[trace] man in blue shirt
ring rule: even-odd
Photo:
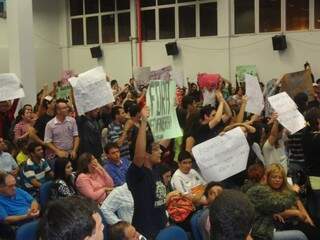
[[[14,224],[19,225],[27,221],[39,216],[39,205],[35,199],[33,199],[31,195],[21,189],[16,187],[16,182],[15,178],[11,175],[6,173],[0,172],[0,221],[10,224]]]
[[[104,166],[105,170],[107,171],[112,178],[115,185],[115,186],[119,186],[124,184],[126,181],[126,174],[130,165],[130,161],[125,158],[120,158],[120,150],[117,144],[113,143],[108,143],[105,148],[105,153],[107,157],[107,162]]]

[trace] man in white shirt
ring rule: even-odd
[[[204,186],[206,183],[199,173],[193,169],[192,168],[192,157],[189,152],[185,151],[181,151],[178,158],[178,164],[179,168],[176,170],[171,179],[171,184],[173,189],[178,191],[184,194],[188,194],[192,193],[192,189],[201,185]]]
[[[111,225],[115,224],[121,221],[124,221],[130,223],[132,222],[133,213],[134,211],[134,203],[132,195],[126,183],[122,185],[113,189],[107,197],[102,204],[100,208],[108,224]]]

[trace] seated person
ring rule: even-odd
[[[122,239],[129,240],[146,240],[146,238],[144,237],[138,232],[136,230],[132,225],[126,222],[122,221],[119,222],[111,226],[109,230],[109,240],[118,240]]]
[[[250,233],[253,224],[255,211],[254,207],[247,196],[240,191],[230,190],[224,190],[213,202],[210,207],[209,214],[210,222],[212,226],[210,236],[211,234],[211,239],[224,240],[252,240]]]
[[[190,153],[186,151],[181,151],[178,157],[178,164],[179,168],[176,170],[171,179],[171,183],[173,190],[176,190],[183,194],[193,194],[192,190],[196,187],[203,186],[203,190],[206,183],[199,173],[193,169],[192,168],[192,157]],[[192,199],[195,200],[197,199]]]
[[[0,217],[1,221],[9,224],[20,225],[39,216],[39,205],[35,199],[29,194],[21,189],[16,187],[16,181],[14,177],[10,174],[5,173],[0,171]]]
[[[134,210],[134,204],[132,195],[128,188],[127,184],[125,182],[124,184],[118,187],[114,188],[111,192],[103,202],[100,208],[105,218],[107,223],[111,225],[118,223],[116,222],[125,221],[131,224]]]
[[[4,152],[7,150],[7,146],[3,138],[0,137],[0,171],[2,171],[10,174],[16,177],[17,176],[19,172],[19,168],[16,162],[12,156],[8,152]]]
[[[117,144],[115,143],[108,143],[105,148],[105,153],[107,157],[106,165],[105,163],[104,167],[105,169],[109,174],[112,178],[115,185],[115,186],[119,186],[125,183],[126,179],[126,174],[128,169],[130,165],[130,162],[125,158],[120,158],[120,150]]]
[[[104,169],[98,162],[96,158],[90,153],[83,153],[78,160],[78,169],[76,181],[75,185],[78,191],[83,195],[97,202],[98,203],[102,203],[105,199],[108,194],[113,190],[114,184],[112,179],[109,175]]]
[[[50,197],[50,199],[57,199],[72,196],[76,194],[76,192],[74,186],[74,181],[75,177],[72,172],[73,168],[70,160],[65,158],[57,158],[55,162],[54,169],[54,180],[53,184],[51,188]]]
[[[103,240],[104,238],[103,231],[104,227],[97,205],[92,201],[88,199],[77,196],[73,196],[58,200],[53,201],[49,203],[40,221],[40,239],[47,240],[59,239],[60,240]]]
[[[29,158],[23,168],[22,173],[22,181],[27,191],[33,195],[37,194],[41,185],[53,177],[53,174],[49,165],[47,161],[43,158],[44,154],[43,148],[40,144],[36,143],[30,143],[28,147],[27,148],[29,154]]]

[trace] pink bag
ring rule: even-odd
[[[207,88],[208,90],[217,89],[222,79],[220,74],[215,74],[199,73],[197,77],[198,84],[200,88],[200,89]]]

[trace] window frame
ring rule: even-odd
[[[302,32],[315,31],[320,31],[320,26],[319,28],[315,28],[315,7],[314,9],[315,4],[314,0],[309,0],[309,28],[304,30],[287,30],[286,25],[286,8],[287,0],[280,0],[281,2],[281,11],[280,9],[281,15],[281,25],[280,31],[266,32],[260,32],[260,7],[260,0],[254,0],[254,4],[255,24],[255,32],[253,33],[248,33],[236,34],[235,31],[235,1],[237,0],[232,0],[231,3],[230,10],[231,32],[231,36],[243,36],[264,35],[268,35],[273,34]]]
[[[87,46],[92,46],[106,44],[118,44],[130,42],[130,40],[126,41],[119,41],[118,15],[124,13],[129,13],[130,18],[130,27],[131,25],[131,9],[119,10],[117,10],[117,1],[115,1],[115,11],[100,12],[101,8],[100,3],[101,5],[101,0],[98,0],[98,13],[86,14],[85,13],[85,2],[86,1],[82,0],[83,8],[83,10],[82,15],[79,15],[71,16],[70,11],[70,3],[68,0],[67,3],[68,18],[69,24],[70,34],[69,38],[69,42],[72,47]],[[102,40],[102,16],[106,16],[104,15],[114,15],[115,33],[115,42],[105,43]],[[87,41],[86,20],[89,17],[98,17],[98,39],[99,39],[98,43],[88,44]],[[82,18],[83,20],[83,34],[84,44],[82,45],[73,45],[72,42],[72,24],[71,26],[72,19],[76,19],[78,18]]]

